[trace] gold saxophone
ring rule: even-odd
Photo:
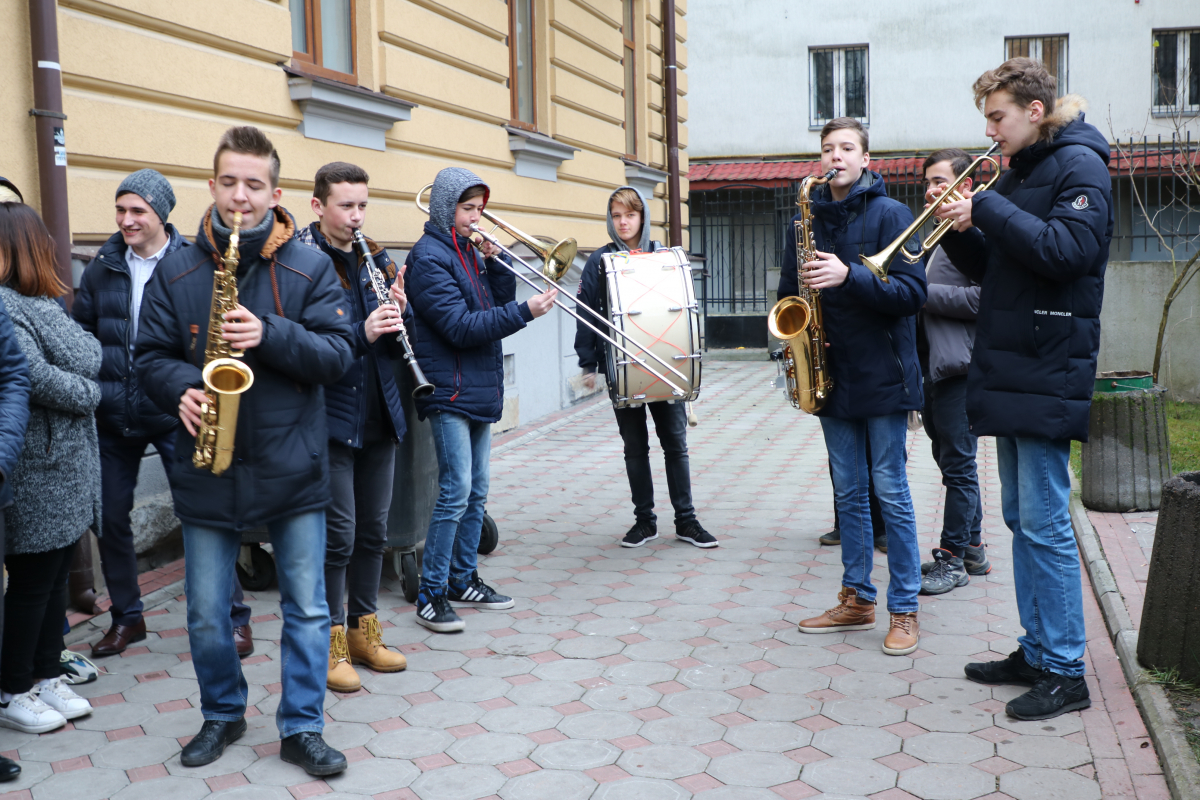
[[[223,315],[238,306],[236,274],[239,258],[238,251],[242,213],[235,211],[229,244],[221,266],[214,273],[214,284],[202,378],[207,400],[201,404],[201,422],[196,439],[193,463],[194,468],[211,470],[214,475],[222,475],[232,462],[241,394],[252,386],[254,379],[252,370],[239,360],[244,352],[231,348],[230,343],[222,337]]]
[[[786,371],[786,392],[793,406],[808,413],[814,413],[823,407],[833,387],[827,368],[820,291],[805,286],[802,265],[816,259],[816,249],[813,241],[810,193],[817,186],[828,182],[837,174],[834,169],[822,176],[809,176],[802,181],[799,194],[800,219],[796,221],[798,295],[780,299],[767,316],[768,329],[773,336],[784,341],[783,363]]]

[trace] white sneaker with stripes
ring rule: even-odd
[[[423,590],[418,597],[416,617],[417,623],[432,631],[445,633],[465,630],[465,623],[453,610],[445,594],[426,594]]]
[[[452,583],[448,589],[448,596],[450,601],[456,605],[495,610],[511,609],[515,604],[513,598],[498,593],[482,581],[477,571],[472,573],[469,583],[460,590],[456,590]]]

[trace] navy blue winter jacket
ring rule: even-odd
[[[453,232],[454,210],[463,191],[484,181],[463,168],[447,168],[438,173],[430,197],[430,220],[425,224],[424,234],[407,256],[406,293],[413,311],[412,342],[419,364],[436,391],[429,397],[416,401],[421,420],[431,411],[449,411],[482,422],[499,421],[503,406],[503,352],[501,339],[524,328],[533,318],[527,303],[515,301],[515,276],[505,268],[485,260],[467,240]]]
[[[31,387],[26,358],[16,338],[12,323],[4,304],[0,300],[0,510],[12,504],[11,475],[22,453],[29,414],[29,403]]]
[[[99,380],[102,396],[96,415],[98,426],[108,432],[131,437],[150,437],[166,432],[178,424],[177,418],[163,413],[140,388],[133,364],[134,344],[131,327],[132,278],[126,260],[127,247],[119,231],[108,240],[85,270],[71,312],[77,322],[100,341],[103,351]],[[189,245],[172,224],[166,224],[169,241],[165,257]]]
[[[914,219],[908,207],[887,197],[885,183],[878,173],[866,171],[841,202],[833,200],[828,184],[820,186],[811,194],[814,238],[817,249],[837,255],[850,270],[844,284],[820,292],[826,337],[828,370],[834,386],[827,402],[818,415],[841,419],[862,419],[922,408],[922,385],[916,345],[915,316],[926,301],[926,281],[923,263],[910,264],[900,257],[891,260],[886,284],[860,262],[863,255],[874,255],[895,240]],[[780,298],[795,295],[798,289],[795,231],[795,217],[787,229],[778,293]]]
[[[395,334],[381,337],[372,345],[365,335],[365,320],[379,305],[365,264],[355,250],[359,268],[356,275],[342,278],[337,261],[333,261],[344,292],[344,308],[353,331],[354,357],[349,368],[340,380],[324,387],[329,439],[356,448],[362,447],[368,406],[366,370],[375,369],[393,436],[399,442],[406,433],[404,410],[389,359],[403,359],[403,351]],[[319,223],[315,222],[297,232],[297,240],[319,249],[332,259],[339,258],[321,231]],[[390,286],[396,275],[396,269],[386,250],[368,239],[373,258]]]
[[[191,466],[195,442],[184,426],[178,427],[171,478],[175,514],[185,522],[244,531],[277,520],[325,508],[331,500],[328,476],[328,443],[323,385],[340,380],[353,358],[352,334],[346,317],[344,293],[328,256],[294,239],[295,224],[286,210],[275,208],[271,225],[259,235],[242,232],[238,282],[239,302],[263,322],[262,342],[244,353],[244,362],[254,373],[254,385],[241,395],[233,463],[221,477]],[[204,362],[216,261],[228,242],[215,233],[209,209],[202,220],[195,247],[182,249],[159,263],[145,290],[134,362],[146,392],[164,412],[177,413],[180,398],[186,388],[202,388],[201,369]]]
[[[972,199],[972,230],[944,237],[943,245],[958,269],[982,282],[980,308],[971,365],[968,372],[967,409],[972,432],[977,435],[1087,440],[1089,412],[1099,345],[1103,283],[1113,228],[1108,142],[1102,134],[1082,118],[1083,99],[1068,94],[1044,120],[1042,139],[1016,154],[993,191],[982,192]]]

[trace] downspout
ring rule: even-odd
[[[682,245],[681,205],[680,188],[678,123],[675,0],[663,0],[662,8],[664,45],[663,49],[664,67],[664,88],[665,98],[664,107],[667,153],[667,181],[669,212],[669,244],[673,247]]]
[[[56,0],[29,0],[29,8],[33,70],[34,106],[28,113],[35,118],[35,133],[39,172],[41,215],[56,245],[58,275],[69,291],[64,299],[69,309],[73,301],[73,279],[71,263],[71,234],[69,222],[64,124],[66,119],[62,104],[61,70],[59,59]]]

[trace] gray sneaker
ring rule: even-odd
[[[955,588],[969,584],[970,579],[965,567],[963,560],[952,555],[949,551],[939,548],[933,549],[934,565],[922,578],[920,593],[927,595],[937,595],[946,593]]]
[[[963,562],[968,575],[975,576],[990,574],[992,567],[986,555],[986,545],[982,544],[978,546],[965,546],[964,551]],[[936,561],[923,562],[921,568],[922,575],[928,574],[936,565]]]

